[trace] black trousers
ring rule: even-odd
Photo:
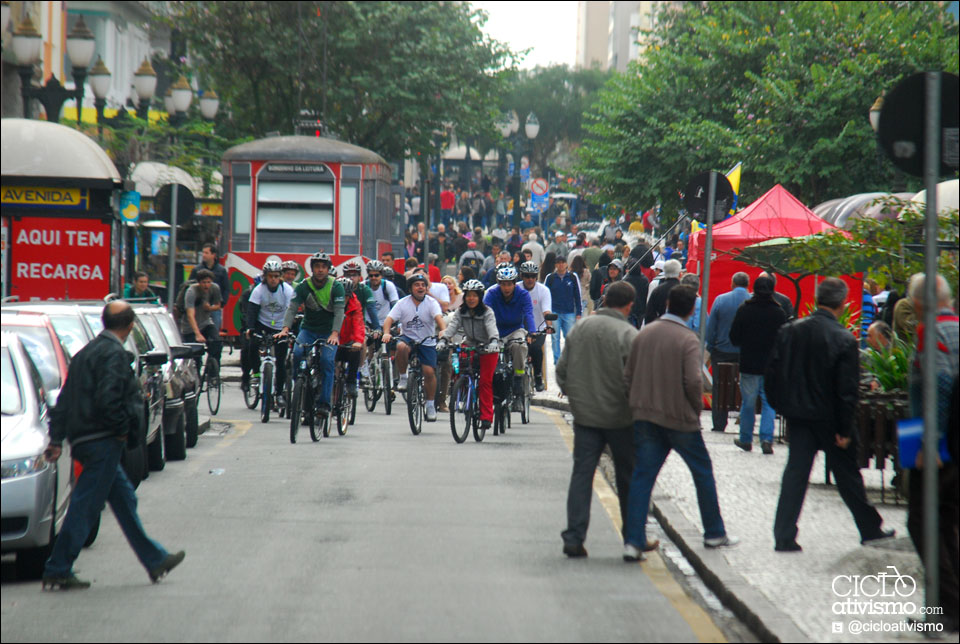
[[[544,348],[546,336],[538,336],[528,347],[528,353],[531,359],[535,378],[538,380],[542,379],[542,372],[544,357]]]
[[[626,526],[629,493],[635,457],[632,425],[619,429],[607,429],[586,427],[574,423],[573,469],[567,497],[567,528],[561,535],[565,545],[577,546],[584,543],[589,523],[592,494],[592,485],[597,465],[606,445],[610,446],[614,461],[616,485],[619,501],[622,525]]]
[[[938,472],[939,534],[939,552],[938,556],[940,605],[943,609],[944,624],[956,629],[960,615],[960,593],[958,593],[958,580],[960,576],[960,487],[957,464],[947,464]],[[924,558],[923,470],[910,470],[909,497],[907,525],[911,539],[920,557]]]
[[[809,423],[788,419],[790,440],[788,461],[784,471],[774,527],[774,537],[779,542],[788,542],[796,539],[798,531],[797,524],[809,482],[810,473],[816,453],[821,450],[825,452],[827,466],[833,474],[838,492],[852,514],[862,539],[871,539],[880,536],[882,519],[878,512],[867,500],[864,484],[856,459],[856,439],[844,450],[835,444],[835,435],[820,423]]]
[[[728,410],[721,411],[717,409],[716,401],[718,400],[718,382],[716,365],[722,362],[739,363],[739,353],[728,353],[720,351],[713,351],[710,357],[711,362],[714,367],[713,373],[712,394],[712,409],[713,431],[724,431],[728,421]]]

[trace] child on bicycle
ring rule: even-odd
[[[365,329],[362,306],[356,295],[354,280],[349,277],[341,277],[336,281],[343,287],[345,294],[345,317],[339,333],[340,345],[337,351],[336,361],[347,363],[347,395],[351,398],[357,398],[357,373],[361,357],[361,349],[365,340]]]
[[[499,350],[499,334],[493,310],[482,302],[485,288],[481,281],[473,279],[461,285],[463,296],[463,303],[455,312],[448,326],[441,337],[441,344],[445,345],[458,336],[462,336],[465,345],[479,349],[480,355],[480,372],[478,380],[481,425],[485,430],[491,426],[493,418],[493,377],[497,366]]]

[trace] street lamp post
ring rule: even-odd
[[[43,106],[49,121],[57,122],[64,103],[71,99],[77,101],[77,119],[80,124],[82,117],[82,101],[87,70],[95,50],[95,40],[93,34],[86,25],[81,16],[66,39],[67,54],[71,64],[75,90],[67,90],[54,75],[42,87],[33,87],[31,81],[36,63],[40,60],[42,48],[42,38],[29,17],[25,17],[17,29],[13,37],[13,47],[18,66],[18,72],[21,78],[21,90],[24,118],[29,118],[29,102],[31,98],[37,99]]]
[[[540,125],[536,115],[532,112],[526,116],[524,128],[525,139],[519,135],[519,118],[514,110],[512,111],[499,122],[499,129],[504,138],[513,143],[514,151],[513,192],[514,199],[513,212],[513,226],[519,226],[521,218],[520,200],[521,186],[520,166],[524,143],[533,141],[538,134]]]
[[[96,109],[98,132],[98,139],[102,140],[102,126],[104,119],[104,109],[106,105],[106,97],[109,91],[111,79],[111,73],[99,56],[96,63],[90,71],[90,84],[95,97],[94,104]]]
[[[149,118],[149,112],[151,101],[155,94],[157,82],[157,75],[150,62],[149,58],[145,58],[143,62],[134,75],[134,88],[138,98],[137,115],[140,118],[146,120]]]

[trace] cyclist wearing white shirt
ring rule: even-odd
[[[400,299],[396,287],[392,282],[383,280],[382,273],[384,267],[381,261],[373,260],[367,264],[367,285],[373,293],[378,304],[377,315],[381,326],[384,323],[389,312],[397,303]]]
[[[255,379],[259,377],[260,366],[259,343],[256,338],[251,337],[251,331],[263,336],[278,334],[284,326],[284,316],[294,296],[294,290],[290,285],[281,279],[281,264],[276,261],[267,261],[263,267],[263,281],[252,290],[247,305],[247,319],[252,322],[246,334],[250,340],[251,350],[250,361],[253,374]],[[285,360],[288,347],[286,343],[275,344],[277,381],[281,383],[285,381]]]
[[[545,320],[545,314],[552,313],[552,294],[546,286],[538,281],[539,267],[536,262],[523,262],[520,268],[522,281],[518,286],[529,293],[533,306],[533,315],[537,330],[540,331],[552,327],[552,322]],[[543,348],[545,344],[545,336],[538,336],[529,346],[528,350],[533,366],[537,392],[544,390],[542,374],[543,362]]]
[[[424,342],[415,346],[423,372],[426,403],[426,420],[433,423],[436,419],[435,397],[437,385],[436,372],[437,359],[436,340],[437,333],[445,330],[441,307],[437,300],[427,296],[428,279],[422,273],[416,273],[408,279],[407,285],[411,295],[400,300],[389,312],[383,326],[383,341],[389,343],[392,338],[390,331],[393,323],[400,323],[402,332],[398,339],[396,355],[396,364],[400,377],[397,390],[405,391],[407,383],[407,366],[412,343]]]

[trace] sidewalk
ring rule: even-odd
[[[713,463],[722,513],[728,532],[741,538],[738,547],[713,551],[702,546],[702,528],[693,480],[681,458],[672,452],[662,468],[653,497],[653,514],[714,593],[764,641],[851,641],[851,636],[868,641],[918,641],[927,639],[918,634],[895,632],[889,629],[901,628],[908,616],[916,616],[923,603],[923,571],[906,530],[906,504],[895,505],[889,488],[892,471],[886,471],[887,503],[880,505],[881,472],[869,468],[862,471],[869,498],[884,518],[885,527],[897,530],[897,538],[875,547],[861,547],[854,521],[834,486],[824,486],[824,462],[822,452],[814,464],[800,522],[798,540],[805,550],[799,553],[775,553],[772,528],[789,446],[774,442],[775,455],[763,455],[755,438],[755,450],[747,454],[732,444],[739,428],[732,414],[725,434],[714,433],[709,410],[701,415],[704,439]],[[916,592],[875,600],[881,602],[903,602],[886,615],[861,614],[872,607],[872,586],[858,597],[846,594],[853,576],[866,577],[888,572],[888,566],[895,566],[901,575],[909,575],[916,582]],[[555,385],[550,341],[546,342],[548,390],[533,397],[536,404],[570,411]],[[858,604],[844,603],[851,598]]]

